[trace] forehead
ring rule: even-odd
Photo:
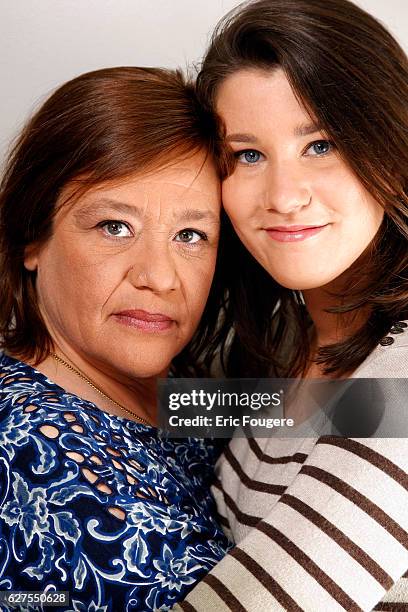
[[[216,209],[220,208],[220,183],[213,161],[200,152],[189,157],[171,162],[165,167],[144,172],[139,172],[124,178],[94,186],[78,197],[70,198],[75,192],[75,184],[70,185],[63,191],[61,202],[71,200],[69,208],[74,214],[79,210],[98,206],[106,208],[123,205],[140,207],[147,211],[150,205],[165,203],[168,210],[194,205]]]
[[[297,123],[310,120],[308,113],[298,101],[284,72],[280,67],[268,71],[257,69],[247,69],[238,71],[226,78],[219,88],[216,103],[217,110],[227,125],[227,129],[233,129],[244,121],[246,125],[255,125],[264,124],[273,125],[277,128],[281,127],[282,122]]]
[[[132,177],[129,184],[155,187],[166,186],[170,186],[181,193],[198,192],[211,194],[216,193],[219,187],[219,181],[213,161],[203,153],[197,153],[192,156],[172,162],[162,168],[137,174]]]

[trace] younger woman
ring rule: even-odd
[[[347,0],[258,0],[240,8],[220,25],[205,58],[198,83],[202,101],[217,112],[224,123],[226,144],[236,158],[235,169],[223,184],[223,202],[237,234],[249,253],[232,236],[229,255],[240,274],[232,274],[226,319],[235,322],[235,333],[226,367],[229,375],[299,377],[408,377],[408,142],[408,60],[394,39],[375,19]],[[197,610],[282,610],[320,612],[340,610],[395,610],[408,603],[408,579],[402,577],[408,568],[408,443],[406,439],[351,439],[329,436],[317,438],[233,440],[218,463],[219,484],[215,490],[219,509],[238,545],[186,600]]]

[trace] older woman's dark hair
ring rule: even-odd
[[[355,369],[376,346],[396,320],[408,317],[408,196],[408,64],[406,55],[391,35],[375,18],[347,0],[259,0],[241,5],[222,20],[215,32],[198,78],[198,95],[207,109],[214,111],[218,87],[228,76],[241,69],[254,68],[269,72],[278,66],[283,69],[296,95],[311,116],[334,141],[340,154],[365,187],[384,208],[386,219],[368,250],[353,267],[354,273],[348,292],[342,296],[341,306],[330,311],[346,312],[365,307],[370,316],[363,328],[347,340],[320,350],[316,361],[324,365],[326,373],[346,374]],[[245,250],[230,229],[229,235],[230,281],[226,321],[235,322],[236,333],[226,365],[228,374],[295,376],[305,371],[310,350],[311,336],[307,329],[309,321],[299,293],[279,287]]]
[[[194,89],[178,71],[130,67],[100,70],[82,75],[59,88],[35,114],[22,133],[10,155],[1,185],[0,200],[0,334],[2,348],[13,355],[40,362],[53,347],[38,306],[35,285],[35,275],[24,268],[24,254],[29,245],[46,241],[51,234],[58,196],[69,182],[76,187],[75,196],[100,183],[126,177],[140,171],[151,171],[203,149],[210,157],[215,155],[217,147],[213,117],[198,105]],[[192,341],[174,361],[178,374],[189,375],[201,372],[201,365],[211,360],[211,352],[214,348],[211,338],[216,326],[221,292],[219,267],[200,327]],[[223,168],[221,163],[218,168],[222,176]]]

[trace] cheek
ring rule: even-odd
[[[255,256],[259,255],[262,248],[260,243],[257,229],[258,225],[259,209],[260,204],[263,200],[261,194],[255,190],[255,184],[240,181],[234,175],[226,180],[223,185],[223,205],[237,235],[246,248]]]
[[[254,199],[252,195],[251,190],[248,185],[242,184],[236,176],[234,175],[225,180],[222,187],[222,199],[224,208],[234,225],[250,215],[250,204]]]
[[[345,198],[343,201],[343,207],[346,207],[348,225],[350,234],[354,235],[354,239],[357,244],[361,242],[363,246],[367,246],[375,236],[384,218],[384,210],[372,196],[358,184],[350,187],[349,191],[345,193]],[[341,203],[339,203],[339,211]]]
[[[93,257],[89,249],[81,249],[78,245],[75,249],[72,244],[67,244],[60,240],[49,248],[40,262],[38,278],[38,289],[40,297],[57,306],[62,315],[78,310],[82,304],[87,306],[82,310],[85,319],[88,314],[96,312],[90,306],[95,305],[102,306],[115,286],[115,271],[117,267],[113,256],[107,262],[100,257]]]
[[[384,218],[384,211],[383,207],[378,204],[372,197],[371,199],[371,204],[369,212],[369,217],[371,221],[371,224],[373,228],[374,234],[377,232]]]
[[[214,248],[214,252],[204,257],[198,262],[188,262],[180,272],[182,279],[183,292],[188,314],[186,321],[189,327],[195,327],[201,317],[207,301],[214,275],[216,262],[216,253]]]

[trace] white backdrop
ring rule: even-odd
[[[9,143],[34,108],[58,85],[83,72],[107,66],[124,65],[183,67],[199,60],[206,46],[209,33],[222,15],[238,4],[240,0],[0,0],[0,162],[3,158]],[[408,51],[408,0],[358,0],[359,4],[385,23]]]

